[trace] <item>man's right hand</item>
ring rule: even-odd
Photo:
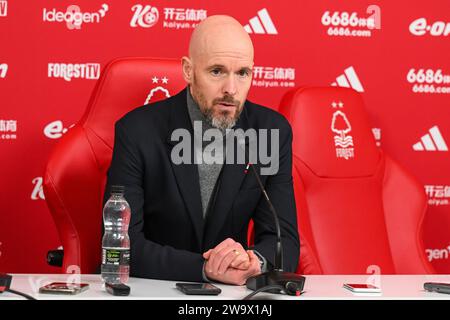
[[[207,251],[203,255],[204,259],[209,261],[208,268],[209,273],[219,274],[223,273],[230,267],[242,270],[247,270],[250,264],[249,261],[249,257],[247,253],[241,244],[237,242],[230,238],[227,238],[216,246],[216,247]]]
[[[219,274],[219,273],[208,272],[209,268],[211,271],[210,260],[207,260],[205,267],[205,274],[209,279],[228,284],[237,285],[244,285],[247,279],[252,276],[259,274],[261,271],[260,263],[258,258],[253,251],[247,250],[248,257],[250,259],[248,268],[246,270],[242,270],[231,267],[226,269],[225,272]]]

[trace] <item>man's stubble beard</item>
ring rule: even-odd
[[[202,113],[211,126],[222,130],[231,129],[236,124],[243,109],[243,107],[240,102],[234,100],[232,96],[225,96],[219,99],[215,99],[212,103],[212,106],[208,106],[206,99],[201,92],[196,90],[196,81],[194,75],[193,82],[193,86],[191,86],[191,92],[192,96],[199,107]],[[219,101],[223,101],[236,103],[236,111],[232,117],[229,116],[229,112],[225,111],[219,111],[218,114],[215,114],[213,105]]]

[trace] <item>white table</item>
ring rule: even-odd
[[[450,300],[450,295],[426,292],[423,288],[423,282],[443,282],[450,283],[450,275],[383,275],[379,278],[382,290],[382,294],[354,294],[347,290],[342,288],[343,283],[366,283],[369,275],[311,275],[306,277],[304,293],[299,297],[264,293],[259,293],[255,298],[260,299],[327,300],[397,300],[401,299],[416,300]],[[175,289],[175,281],[165,281],[148,279],[130,278],[128,285],[131,287],[131,294],[126,297],[118,297],[110,295],[103,290],[100,275],[80,275],[81,282],[86,282],[90,284],[90,289],[77,295],[61,295],[39,294],[37,288],[48,283],[60,281],[64,282],[68,280],[68,275],[56,274],[13,274],[12,289],[28,294],[39,300],[58,299],[81,299],[94,300],[117,299],[154,300],[206,300],[210,299],[231,300],[238,300],[252,292],[244,286],[216,285],[222,289],[222,293],[218,296],[187,296]],[[21,297],[8,292],[0,293],[0,299],[25,299]]]

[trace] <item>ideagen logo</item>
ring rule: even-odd
[[[418,18],[411,23],[409,27],[410,33],[416,36],[423,36],[427,34],[427,32],[432,36],[448,36],[450,33],[450,22],[437,21],[428,26],[426,18]]]
[[[139,27],[149,28],[154,26],[158,22],[159,18],[159,12],[157,8],[149,5],[144,6],[140,4],[135,4],[131,9],[134,13],[134,14],[130,23],[130,27],[136,27],[141,26]]]
[[[450,248],[450,246],[446,247],[448,248],[440,249],[426,249],[426,252],[428,256],[428,260],[431,262],[434,260],[438,260],[447,259],[449,258]]]
[[[107,4],[102,4],[101,8],[96,12],[91,13],[85,12],[81,12],[79,5],[71,5],[67,7],[66,12],[58,11],[54,8],[51,10],[43,9],[43,22],[66,22],[66,25],[69,30],[77,29],[81,29],[81,25],[84,23],[99,23],[101,18],[105,16],[109,8]]]

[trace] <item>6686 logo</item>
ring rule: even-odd
[[[372,30],[381,28],[381,10],[379,6],[375,5],[370,5],[365,12],[370,15],[367,17],[359,17],[357,12],[350,13],[345,11],[341,12],[337,11],[334,12],[326,11],[322,14],[321,21],[322,25],[327,26],[327,33],[329,36],[372,37]]]
[[[407,81],[413,85],[412,90],[415,93],[450,93],[450,74],[444,74],[442,69],[432,70],[434,69],[419,69],[411,68],[407,74]]]

